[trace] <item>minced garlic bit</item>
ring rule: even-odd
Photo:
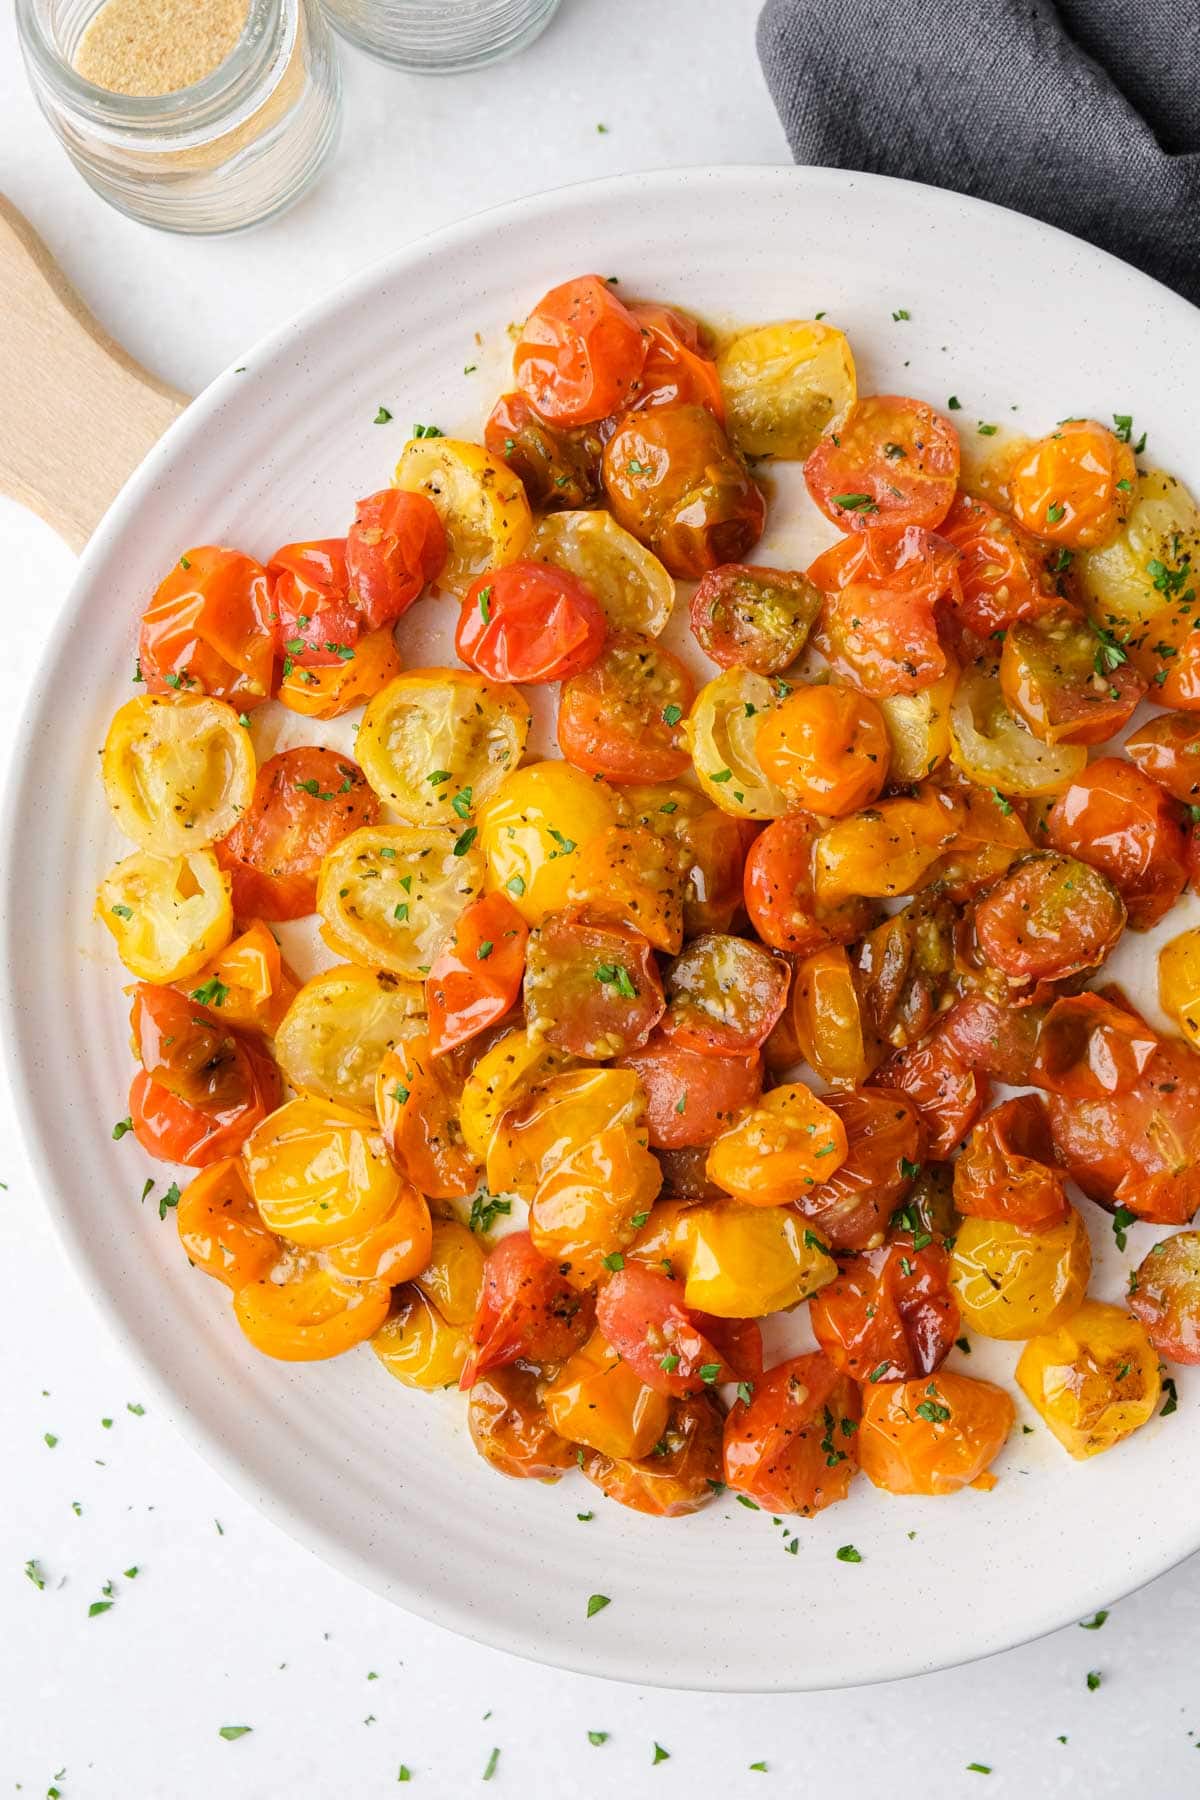
[[[176,92],[194,84],[215,70],[236,46],[248,16],[247,0],[106,0],[84,30],[75,59],[75,70],[86,79],[111,92],[134,96],[158,96]]]

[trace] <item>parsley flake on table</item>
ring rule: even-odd
[[[481,1777],[482,1781],[490,1781],[494,1776],[500,1757],[500,1747],[493,1747]]]
[[[1086,1676],[1086,1685],[1088,1690],[1093,1692],[1099,1689],[1102,1684],[1102,1674],[1098,1671],[1094,1670],[1088,1672]]]
[[[1110,1615],[1108,1609],[1101,1609],[1095,1613],[1091,1619],[1079,1622],[1080,1628],[1090,1630],[1098,1630],[1102,1627]]]
[[[24,1574],[39,1591],[44,1591],[46,1584],[45,1577],[36,1559],[29,1559],[24,1566]]]
[[[670,1752],[668,1751],[658,1743],[654,1741],[652,1760],[652,1766],[670,1759]]]
[[[227,1725],[219,1728],[218,1736],[227,1741],[234,1741],[250,1733],[253,1728],[247,1725]]]

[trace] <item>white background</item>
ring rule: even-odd
[[[476,1790],[494,1745],[501,1751],[489,1791],[536,1800],[657,1796],[886,1793],[891,1800],[1058,1795],[1185,1797],[1200,1790],[1197,1683],[1200,1559],[1115,1607],[1101,1632],[1076,1628],[982,1664],[902,1684],[822,1695],[724,1698],[624,1688],[526,1665],[451,1637],[352,1587],[293,1545],[212,1475],[154,1405],[140,1415],[142,1379],[94,1316],[44,1223],[7,1097],[0,1100],[0,1576],[0,1793],[60,1790],[65,1800],[334,1800],[394,1792],[401,1762],[410,1767],[414,1794],[444,1800]],[[754,0],[567,0],[551,31],[519,59],[475,76],[422,84],[343,51],[346,98],[343,144],[317,189],[284,219],[248,236],[210,243],[157,236],[107,210],[72,172],[24,88],[10,13],[0,23],[0,184],[35,224],[97,315],[137,358],[175,385],[194,392],[270,326],[350,272],[430,228],[511,197],[590,176],[673,164],[787,161],[787,149],[753,54]],[[0,756],[8,757],[17,709],[73,570],[71,557],[46,528],[0,500]],[[113,1609],[90,1620],[87,1606],[113,1581]],[[47,1579],[41,1592],[22,1573],[32,1557]],[[236,1743],[218,1737],[228,1723],[254,1727]],[[947,1608],[978,1604],[966,1591],[944,1594]],[[87,1146],[80,1146],[78,1181],[88,1183]],[[656,1740],[670,1760],[651,1763]]]

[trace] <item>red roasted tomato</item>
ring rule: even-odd
[[[1057,797],[1046,819],[1046,836],[1056,848],[1087,863],[1107,876],[1124,900],[1132,928],[1144,931],[1159,921],[1172,908],[1187,882],[1187,842],[1179,804],[1131,762],[1110,755],[1093,762]]]
[[[364,630],[370,633],[395,622],[440,573],[447,556],[447,539],[437,511],[426,495],[390,487],[357,502],[355,519],[344,542],[349,593],[361,612]]]
[[[1058,603],[1062,577],[1053,570],[1056,560],[1066,569],[1070,557],[1054,558],[1009,517],[984,500],[960,492],[938,530],[960,553],[957,568],[959,591],[952,603],[957,618],[982,641],[1020,620],[1034,618]]]
[[[715,1055],[742,1056],[761,1047],[784,1009],[791,975],[787,963],[745,938],[708,932],[694,939],[666,969],[667,1010],[662,1027],[667,1037],[680,1046]]]
[[[456,649],[462,661],[492,680],[533,684],[569,679],[594,661],[604,644],[606,626],[603,611],[589,588],[575,576],[552,565],[519,560],[485,573],[474,582],[464,599],[456,634]]]
[[[650,1146],[670,1150],[708,1144],[731,1123],[740,1111],[753,1104],[761,1092],[763,1076],[761,1058],[752,1052],[737,1056],[715,1055],[682,1044],[654,1031],[646,1045],[622,1057],[618,1066],[630,1068],[637,1074],[647,1095],[647,1120]]]
[[[849,1154],[829,1179],[805,1191],[795,1203],[820,1237],[835,1250],[861,1250],[879,1243],[893,1210],[903,1200],[920,1168],[927,1135],[916,1102],[904,1094],[865,1088],[824,1095],[824,1103],[838,1115],[846,1131]]]
[[[837,1279],[814,1295],[809,1306],[811,1322],[820,1347],[837,1367],[858,1382],[898,1381],[928,1374],[938,1368],[953,1346],[961,1318],[949,1282],[949,1260],[944,1249],[922,1232],[923,1248],[916,1248],[912,1232],[844,1262]]]
[[[535,1250],[528,1232],[515,1232],[503,1238],[489,1253],[485,1265],[483,1292],[471,1334],[476,1350],[466,1365],[459,1384],[464,1391],[488,1371],[520,1360],[540,1364],[558,1364],[568,1359],[590,1334],[595,1315],[591,1294],[577,1290]]]
[[[666,1008],[653,947],[643,935],[627,926],[566,913],[550,913],[529,937],[524,988],[525,1015],[532,1032],[557,1048],[588,1060],[603,1061],[630,1052],[644,1044]]]
[[[252,803],[232,831],[215,847],[219,863],[231,876],[233,909],[239,917],[284,920],[302,917],[315,911],[317,882],[323,857],[347,834],[379,819],[379,803],[357,764],[334,750],[305,745],[281,752],[259,766]]]
[[[138,673],[151,694],[171,689],[199,691],[249,709],[269,696],[272,686],[275,646],[266,570],[254,559],[238,551],[215,546],[199,546],[186,551],[160,585],[142,617],[138,643]]]
[[[749,1404],[740,1397],[725,1421],[724,1468],[726,1483],[770,1513],[812,1515],[846,1496],[857,1465],[856,1429],[860,1408],[856,1387],[825,1355],[813,1352],[776,1365],[756,1383]]]
[[[350,598],[347,579],[345,538],[287,544],[275,552],[266,569],[271,583],[271,609],[277,656],[289,667],[296,664],[306,667],[331,666],[352,659],[363,627],[363,614]]]
[[[715,362],[705,352],[700,329],[695,320],[671,308],[639,302],[628,309],[641,326],[647,349],[633,404],[635,410],[661,406],[700,404],[709,410],[721,425],[726,421],[724,396]]]
[[[552,288],[529,314],[514,351],[513,368],[517,384],[539,414],[554,425],[576,426],[602,420],[626,407],[635,397],[649,342],[642,326],[609,285],[597,275],[585,275]]]
[[[738,1377],[699,1325],[696,1316],[683,1303],[683,1284],[661,1271],[630,1261],[603,1284],[596,1302],[596,1322],[604,1338],[642,1383],[663,1394],[686,1398]]]
[[[430,1043],[433,1054],[441,1054],[467,1042],[500,1021],[515,1005],[520,994],[525,965],[528,926],[504,892],[494,892],[471,902],[457,918],[452,938],[433,963],[426,984]]]
[[[691,767],[681,725],[696,694],[693,679],[679,659],[650,639],[634,633],[622,633],[610,638],[591,665],[564,682],[559,703],[556,738],[565,759],[584,772],[619,782],[668,782]]]
[[[862,531],[877,525],[934,529],[945,518],[954,499],[960,460],[958,440],[950,420],[922,402],[895,396],[867,396],[856,401],[844,418],[821,439],[805,464],[804,473],[809,492],[823,513],[844,530]]]
[[[864,528],[857,535],[841,539],[814,561],[808,575],[827,598],[817,640],[836,672],[876,699],[919,692],[941,679],[949,666],[938,628],[936,608],[943,603],[953,606],[957,598],[957,552],[945,540],[919,528]]]

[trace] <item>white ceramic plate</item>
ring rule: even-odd
[[[1200,482],[1200,314],[1164,289],[1087,246],[1006,211],[911,185],[817,169],[671,171],[577,188],[504,208],[418,244],[330,296],[242,359],[195,402],[127,486],[90,544],[33,694],[8,816],[6,993],[13,1079],[48,1206],[87,1285],[202,1450],[281,1525],[352,1576],[435,1621],[508,1650],[587,1672],[671,1685],[750,1690],[822,1687],[910,1674],[995,1651],[1081,1616],[1170,1566],[1200,1544],[1194,1493],[1200,1469],[1200,1384],[1183,1375],[1179,1411],[1090,1465],[1074,1465],[1040,1429],[1010,1441],[995,1490],[941,1501],[887,1498],[860,1478],[847,1502],[798,1527],[801,1551],[785,1556],[782,1531],[727,1497],[690,1520],[656,1523],[608,1503],[578,1477],[552,1488],[503,1481],[473,1453],[457,1396],[426,1397],[400,1388],[365,1349],[331,1363],[289,1367],[259,1358],[240,1337],[221,1288],[189,1270],[171,1225],[137,1200],[148,1165],[132,1138],[112,1142],[131,1071],[120,970],[91,912],[96,876],[121,853],[95,773],[110,713],[129,694],[137,614],[184,545],[223,540],[266,555],[281,541],[344,531],[354,497],[383,485],[413,419],[474,436],[504,376],[504,327],[552,283],[587,269],[620,276],[623,292],[672,299],[715,320],[763,321],[824,311],[850,334],[864,391],[907,391],[941,404],[956,393],[964,432],[993,419],[1040,431],[1065,415],[1133,413],[1156,461]],[[1105,1215],[1087,1208],[1098,1252],[1097,1291],[1113,1299],[1153,1234],[1139,1226],[1118,1258]],[[402,627],[402,650],[418,664],[443,632],[430,600]],[[774,527],[762,558],[802,556],[816,539],[798,514]],[[1008,1379],[1019,1347],[978,1344],[967,1368]],[[1144,939],[1125,955],[1125,971],[1144,995],[1152,948]],[[586,1598],[599,1591],[613,1603],[589,1621]],[[254,727],[263,752],[274,746],[268,720]],[[847,1542],[862,1551],[857,1566],[835,1559]],[[397,422],[372,425],[381,402]]]

